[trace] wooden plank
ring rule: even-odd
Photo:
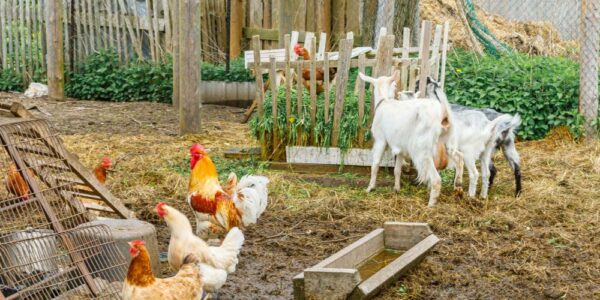
[[[297,64],[296,75],[297,73],[297,86],[296,90],[297,96],[297,114],[296,118],[297,126],[297,145],[302,145],[303,138],[302,137],[303,125],[301,125],[304,118],[303,109],[303,91],[304,89],[303,84],[302,69],[300,64]]]
[[[40,32],[39,30],[40,36],[41,50],[40,55],[41,59],[41,63],[43,70],[47,72],[47,65],[46,61],[47,49],[46,30],[47,24],[44,12],[43,11],[43,5],[38,5],[37,8],[38,20],[40,20]]]
[[[394,222],[384,222],[384,237],[385,247],[388,248],[405,251],[411,248],[432,234],[432,231],[427,223]]]
[[[179,107],[180,84],[179,71],[179,67],[180,63],[179,61],[180,57],[179,52],[179,18],[177,17],[179,10],[180,0],[175,0],[171,6],[173,18],[173,41],[172,45],[173,73],[173,92],[172,103],[174,108],[178,109]]]
[[[324,57],[327,49],[327,34],[323,32],[321,32],[319,36],[319,41],[318,50],[316,55],[316,59],[319,60],[323,60]]]
[[[171,9],[169,4],[169,0],[162,0],[162,7],[164,15],[165,21],[165,40],[166,52],[168,53],[172,53],[173,37],[173,33],[171,25],[173,18],[171,13]],[[234,22],[238,22],[237,20]]]
[[[256,96],[258,109],[258,113],[259,121],[262,121],[263,116],[264,104],[263,105],[264,97],[264,88],[263,81],[261,76],[262,72],[260,65],[261,58],[260,55],[261,44],[259,36],[255,35],[252,39],[252,43],[254,54],[254,61],[255,63],[254,68],[254,72],[256,79]]]
[[[359,147],[365,147],[365,129],[363,123],[365,112],[365,84],[363,80],[357,79],[358,85],[358,123],[359,121],[358,141]],[[365,55],[364,53],[359,56],[359,72],[365,74]]]
[[[8,64],[7,60],[8,50],[7,52],[6,38],[8,35],[6,30],[8,26],[7,27],[6,20],[6,1],[0,1],[0,45],[2,53],[2,67],[3,69],[7,69]]]
[[[402,58],[404,59],[408,59],[409,57],[410,39],[410,28],[404,27],[403,32],[403,37]],[[400,86],[399,84],[398,86],[400,90],[401,91],[406,91],[408,88],[409,66],[404,64],[401,68]]]
[[[286,98],[286,119],[287,129],[289,133],[291,130],[291,124],[290,120],[292,115],[291,114],[291,100],[292,80],[293,82],[292,74],[292,70],[290,64],[290,51],[291,47],[290,34],[286,34],[284,37],[285,47],[285,60],[286,64],[285,71]]]
[[[33,58],[32,35],[32,30],[33,28],[31,20],[31,0],[25,0],[25,23],[27,35],[26,43],[27,53],[28,70],[30,78],[33,78],[35,74],[35,67]],[[66,49],[69,49],[69,36],[65,34]],[[64,9],[66,12],[66,7]]]
[[[352,47],[352,40],[345,39],[340,41],[340,48],[337,72],[336,77],[336,94],[334,110],[333,126],[331,142],[332,146],[336,147],[338,144],[340,129],[340,123],[343,111],[347,81],[348,81],[350,65],[350,59]]]
[[[179,12],[179,39],[180,43],[179,52],[179,69],[180,73],[179,77],[180,83],[179,119],[180,135],[201,133],[201,124],[200,113],[202,104],[201,93],[201,43],[200,38],[201,34],[200,13],[201,13],[200,0],[185,0],[180,3]]]
[[[147,37],[148,35],[149,46],[151,54],[152,61],[155,62],[157,61],[157,56],[153,29],[152,26],[149,27]],[[146,21],[150,24],[152,24],[152,20],[153,10],[151,0],[145,0],[146,10]]]
[[[152,25],[154,36],[155,45],[156,49],[157,61],[161,60],[163,57],[163,50],[160,44],[160,39],[159,22],[158,24],[159,18],[159,1],[161,0],[152,0],[153,16]],[[164,17],[167,18],[167,16]]]
[[[288,146],[286,149],[286,162],[304,164],[317,164],[355,166],[372,166],[372,157],[370,149],[353,148],[343,151],[339,148],[335,147],[329,147],[325,148],[321,147],[304,146],[300,147],[292,146]],[[380,165],[386,167],[393,167],[395,161],[390,151],[386,151],[383,156],[382,161]]]
[[[115,39],[113,38],[114,32],[113,20],[117,19],[113,16],[113,12],[112,8],[111,3],[112,0],[105,0],[104,3],[104,8],[106,12],[107,16],[106,14],[107,19],[105,19],[106,25],[108,27],[108,31],[107,35],[108,43],[107,43],[110,48],[114,48],[116,47],[115,43]],[[118,52],[120,56],[120,48]]]
[[[315,62],[316,60],[316,40],[314,35],[311,40],[310,50],[311,56],[310,63],[310,102],[310,134],[313,144],[316,144],[316,138],[315,131],[316,125],[317,103],[317,82],[316,75],[317,71]],[[328,72],[330,70],[323,70],[324,72]]]
[[[376,27],[377,12],[378,4],[378,0],[365,0],[363,3],[363,11],[361,23],[361,30],[362,44],[366,46],[373,46],[375,45]]]
[[[345,32],[352,32],[356,35],[360,35],[360,25],[359,20],[360,6],[359,1],[346,1],[346,17]]]
[[[357,264],[362,262],[373,255],[377,253],[384,248],[384,228],[379,228],[372,231],[363,237],[330,256],[313,267],[342,268],[355,268]]]
[[[52,46],[47,48],[48,70],[48,82],[49,98],[55,100],[64,101],[64,80],[63,27],[63,16],[62,1],[48,1],[46,5],[47,19],[48,19],[46,31],[47,31],[47,43]]]
[[[308,32],[317,32],[317,12],[318,8],[316,5],[315,0],[305,0],[306,2],[306,10],[305,8],[306,21],[305,30]]]
[[[254,35],[258,35],[261,40],[270,41],[278,41],[279,39],[279,30],[275,29],[253,28],[248,27],[244,27],[243,30],[243,37],[249,39],[253,37]]]
[[[346,33],[346,4],[347,0],[332,0],[332,10],[331,14],[332,18],[332,28],[331,37],[334,41],[343,39]]]
[[[128,32],[129,32],[130,39],[134,49],[138,57],[143,57],[143,53],[142,52],[140,39],[136,35],[134,28],[134,25],[131,23],[137,23],[132,21],[132,20],[136,20],[134,18],[130,18],[126,16],[125,18],[124,16],[124,21]],[[119,5],[123,13],[128,12],[127,6],[125,4],[124,0],[117,0],[119,1]],[[177,2],[179,1],[174,1]]]
[[[299,66],[302,68],[310,68],[310,61],[305,61],[299,60],[297,61],[290,61],[290,65],[294,68]],[[393,60],[393,64],[410,63],[417,60],[413,58],[405,60],[394,58]],[[375,67],[377,59],[365,59],[365,67]],[[284,69],[286,65],[284,60],[284,56],[282,55],[281,60],[276,62],[276,69]],[[358,58],[354,59],[350,59],[349,66],[352,68],[358,67]],[[269,62],[263,62],[259,64],[261,69],[267,69],[270,67]],[[315,64],[318,69],[324,67],[324,61],[316,61]],[[255,68],[255,62],[247,62],[247,68],[251,69]],[[260,56],[265,57],[265,51],[271,51],[269,50],[262,50]],[[329,60],[330,65],[339,60]],[[281,51],[281,55],[285,52]]]
[[[360,282],[361,280],[360,274],[356,268],[309,268],[304,270],[304,296],[307,299],[345,299]]]
[[[429,21],[423,21],[423,33],[421,53],[420,58],[421,58],[421,62],[419,78],[420,82],[419,83],[419,90],[421,93],[421,97],[424,98],[427,96],[426,93],[427,77],[429,74],[429,52],[431,36],[431,29],[432,23]]]
[[[273,128],[273,154],[276,150],[275,148],[279,143],[279,138],[278,115],[278,102],[277,77],[277,73],[275,63],[275,58],[271,56],[270,60],[271,66],[269,70],[269,81],[271,89],[272,108]]]
[[[87,16],[87,26],[89,31],[89,35],[90,51],[93,52],[97,50],[96,37],[94,22],[93,15],[93,9],[92,0],[87,0],[87,3],[85,12],[85,16]]]
[[[305,174],[319,174],[323,175],[344,172],[352,173],[355,174],[370,175],[371,170],[370,166],[357,166],[341,165],[337,164],[333,165],[315,164],[311,164],[291,163],[283,162],[269,161],[269,169],[294,173]],[[393,168],[380,168],[380,174],[386,174],[393,175]],[[390,180],[389,185],[394,184]],[[416,176],[416,171],[412,173]],[[406,172],[402,171],[404,175]]]
[[[79,0],[80,2],[79,10],[80,20],[80,25],[82,26],[82,30],[77,31],[82,33],[80,37],[85,52],[84,56],[87,57],[92,51],[91,47],[91,43],[88,43],[88,41],[91,36],[89,31],[89,27],[84,24],[88,24],[89,23],[84,23],[84,18],[85,20],[87,15],[86,10],[86,1],[88,0]],[[83,60],[83,57],[80,59]]]
[[[440,52],[440,47],[442,35],[442,25],[436,25],[436,26],[433,43],[432,51],[432,59],[434,60],[433,67],[431,70],[431,76],[436,82],[439,78],[439,71],[440,55],[439,50]]]
[[[263,22],[263,5],[262,1],[258,1],[254,0],[255,1],[249,1],[248,4],[248,26],[252,28],[262,28]],[[259,41],[259,48],[263,50],[263,43]]]
[[[5,10],[7,22],[6,28],[8,41],[7,48],[8,46],[7,52],[10,53],[15,53],[14,51],[13,40],[13,31],[9,29],[9,26],[12,26],[12,9],[13,5],[12,1],[10,2],[7,1],[6,4]],[[9,56],[7,60],[7,65],[14,69],[15,65],[15,64],[12,58],[14,56],[10,55]]]
[[[100,25],[100,13],[97,0],[92,0],[92,7],[93,11],[92,13],[93,21],[93,25],[95,28],[96,32],[95,37],[96,35],[96,43],[99,49],[103,49],[107,48],[105,44],[105,40],[103,38],[103,31]]]
[[[407,251],[395,260],[366,280],[359,284],[350,297],[354,297],[357,299],[366,299],[371,298],[378,294],[382,289],[397,281],[400,277],[408,272],[412,268],[416,266],[435,245],[439,242],[439,238],[432,234]]]
[[[244,21],[242,17],[243,13],[243,0],[230,0],[231,6],[230,31],[230,54],[231,58],[237,58],[241,53],[241,41],[243,29],[243,25]]]
[[[449,25],[449,21],[444,22],[444,33],[442,45],[442,56],[440,82],[442,89],[444,89],[445,78],[446,74],[446,67],[447,55],[448,47]]]
[[[329,39],[331,35],[331,0],[315,0],[316,2],[315,7],[317,7],[316,12],[316,27],[315,31],[320,33],[319,53],[323,53],[329,50],[330,46],[330,42]],[[322,55],[321,57],[318,59],[322,59]]]
[[[323,62],[324,78],[323,82],[324,86],[324,115],[325,123],[329,123],[330,119],[330,89],[329,60],[328,55],[325,55],[324,58]]]
[[[21,30],[18,30],[20,38],[20,45],[19,54],[21,66],[21,71],[25,82],[28,81],[28,67],[26,59],[27,54],[26,53],[26,45],[25,32]],[[26,28],[25,21],[24,5],[25,6],[24,0],[19,0],[19,6],[18,4],[19,9],[18,28]],[[62,19],[59,21],[62,22]],[[61,7],[62,10],[62,4]]]

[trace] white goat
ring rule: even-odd
[[[479,176],[476,165],[477,160],[480,160],[481,164],[482,185],[480,195],[481,198],[487,198],[490,181],[490,167],[492,164],[492,156],[496,148],[496,142],[502,133],[508,129],[516,127],[520,122],[520,117],[506,114],[501,115],[491,121],[481,111],[473,110],[452,110],[454,130],[451,131],[451,135],[447,140],[457,143],[451,147],[457,146],[459,151],[462,153],[464,162],[469,174],[469,185],[468,196],[472,198],[476,195],[477,183]],[[451,157],[449,167],[455,168],[456,172],[455,177],[455,188],[459,189],[462,185],[463,168],[462,163]],[[441,89],[437,83],[430,78],[428,78],[427,88],[436,90],[432,95],[442,103],[448,103],[446,95]],[[410,99],[410,94],[404,94],[403,99]]]
[[[411,159],[418,173],[417,181],[422,182],[427,182],[430,188],[429,207],[434,206],[440,193],[441,187],[441,178],[434,165],[434,158],[439,140],[445,144],[451,130],[452,118],[449,103],[428,98],[403,101],[394,100],[395,90],[395,82],[399,77],[399,72],[395,71],[391,77],[383,76],[376,79],[359,73],[360,78],[364,81],[373,84],[374,90],[374,104],[375,109],[374,118],[371,129],[374,140],[372,151],[373,157],[371,172],[371,177],[367,192],[375,188],[379,164],[387,145],[391,148],[392,154],[396,156],[396,161],[394,170],[395,180],[394,191],[400,191],[400,183],[401,169],[405,159]]]

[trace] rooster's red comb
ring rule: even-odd
[[[143,245],[145,245],[145,241],[141,240],[134,240],[128,243],[131,247],[135,247]]]
[[[193,144],[190,148],[190,153],[192,154],[205,153],[206,150],[205,149],[203,145],[199,144]]]

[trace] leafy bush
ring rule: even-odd
[[[249,70],[245,69],[244,64],[244,58],[238,58],[230,62],[230,70],[228,74],[225,69],[225,65],[215,65],[208,63],[202,63],[202,81],[215,81],[238,82],[249,82],[254,81],[254,77]]]
[[[65,88],[67,95],[74,98],[116,101],[124,101],[145,100],[161,102],[170,102],[172,93],[172,64],[169,58],[165,63],[154,64],[144,61],[134,60],[125,66],[120,66],[118,55],[114,50],[100,50],[86,59],[80,66],[80,71],[72,74]]]
[[[0,74],[0,91],[14,91],[21,92],[24,90],[22,78],[18,74],[13,71],[9,69],[4,69]]]
[[[521,54],[517,54],[496,58],[492,56],[475,57],[473,54],[458,50],[449,54],[446,84],[445,89],[451,102],[477,107],[490,107],[506,113],[519,113],[524,121],[517,133],[522,139],[537,139],[542,138],[554,127],[564,125],[568,126],[576,134],[580,134],[581,117],[578,112],[579,82],[579,67],[576,62],[566,58],[535,56],[531,57]]]
[[[145,61],[133,60],[128,65],[120,65],[118,55],[114,50],[101,50],[89,56],[81,65],[78,72],[70,74],[70,78],[65,87],[67,95],[73,98],[115,101],[131,101],[144,100],[170,103],[172,95],[172,61],[169,57],[166,62],[156,64]],[[203,62],[202,71],[202,81],[215,80],[233,82],[253,81],[254,77],[244,67],[243,59],[231,62],[230,73],[225,73],[225,65],[214,65]]]

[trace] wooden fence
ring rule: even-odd
[[[297,108],[291,107],[292,88],[300,92],[304,89],[302,72],[309,69],[310,75],[308,87],[310,93],[309,116],[311,127],[315,124],[316,116],[322,114],[326,123],[332,122],[331,147],[337,147],[344,104],[347,89],[353,88],[358,97],[358,120],[365,118],[365,84],[360,80],[356,80],[356,86],[347,86],[350,69],[357,68],[364,73],[367,67],[371,67],[373,77],[390,75],[394,69],[400,70],[401,76],[397,83],[399,91],[414,91],[417,79],[420,79],[420,90],[424,91],[428,75],[444,84],[445,76],[445,68],[449,27],[448,23],[436,26],[433,36],[431,22],[425,21],[422,28],[419,47],[411,47],[409,27],[403,30],[403,44],[401,48],[394,48],[395,36],[386,34],[384,28],[379,38],[377,49],[368,53],[364,53],[352,58],[353,36],[352,32],[339,41],[339,52],[327,52],[322,60],[317,60],[313,54],[309,61],[291,60],[290,35],[285,35],[285,59],[279,62],[273,55],[268,61],[261,61],[260,41],[257,35],[253,39],[254,61],[248,65],[257,74],[269,73],[269,85],[272,95],[277,95],[281,77],[285,85],[286,121],[295,115],[299,119],[305,115],[302,93],[297,93]],[[280,130],[278,123],[273,120],[272,136],[261,136],[262,158],[279,157],[284,147],[291,141],[287,136],[281,137],[280,132],[290,134],[289,130]],[[271,97],[272,116],[264,115],[264,83],[261,76],[256,76],[257,93],[256,98],[259,123],[265,118],[271,118],[278,115],[277,97]],[[317,85],[316,70],[322,68],[324,76],[322,83],[324,90],[324,100],[323,111],[318,111],[317,100]],[[309,136],[308,140],[296,139],[296,145],[314,145],[314,128],[299,127],[297,136],[302,136],[304,131]],[[368,147],[365,134],[370,128],[361,124],[358,133],[358,147]],[[375,111],[372,100],[368,124],[371,124]],[[336,68],[335,79],[330,80],[328,69]],[[313,39],[309,53],[316,53],[316,41]],[[335,99],[330,99],[330,90],[335,87]],[[296,79],[295,87],[292,78]]]

